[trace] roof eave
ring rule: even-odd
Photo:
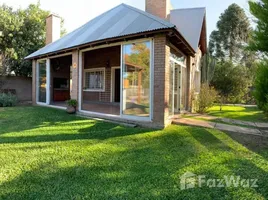
[[[141,36],[146,38],[153,34],[164,33],[172,31],[177,29],[171,27],[167,27],[169,28],[155,30],[151,31],[136,33],[128,35],[115,37],[101,40],[91,42],[80,45],[75,46],[48,53],[30,57],[29,56],[24,58],[26,60],[31,60],[38,59],[55,55],[68,52],[74,50],[79,49],[83,49],[89,47],[98,46],[104,44],[108,44],[122,41],[127,40],[131,38],[141,37]]]

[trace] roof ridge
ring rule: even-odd
[[[145,11],[143,11],[139,9],[132,6],[128,5],[124,3],[120,4],[128,8],[138,12],[143,15],[150,18],[155,21],[157,21],[163,25],[167,27],[170,27],[166,24],[169,24],[173,26],[174,28],[175,26],[175,25],[168,21],[165,21],[165,20],[161,18],[151,14]]]
[[[181,8],[173,9],[170,11],[181,10],[188,10],[201,9],[206,9],[206,7],[193,7],[191,8]]]

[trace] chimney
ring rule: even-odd
[[[170,12],[170,11],[172,8],[172,6],[170,0],[144,0],[146,1],[146,5],[145,8],[146,12],[150,13],[156,16],[160,17],[164,19],[169,20]]]
[[[46,45],[55,41],[59,39],[60,38],[60,34],[61,20],[59,16],[52,14],[46,18]]]

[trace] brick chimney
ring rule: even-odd
[[[170,11],[172,8],[172,6],[170,0],[144,0],[146,1],[145,5],[146,4],[145,8],[146,12],[150,13],[156,16],[160,17],[164,19],[169,20],[170,12]]]
[[[59,16],[52,14],[50,14],[46,19],[46,45],[55,41],[59,39],[60,38],[60,34],[61,20]]]

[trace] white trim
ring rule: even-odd
[[[83,56],[81,51],[79,51],[79,67],[78,65],[79,69],[79,79],[78,92],[79,98],[78,107],[79,113],[82,109],[82,87],[83,89],[82,82],[82,71],[83,65],[82,60],[83,62],[82,56]]]
[[[46,60],[46,104],[49,105],[50,103],[50,71],[51,73],[50,66],[50,60],[48,57]]]
[[[110,98],[110,102],[114,102],[114,91],[115,93],[114,87],[115,73],[115,69],[120,69],[120,66],[114,66],[116,67],[111,67],[111,81],[110,85],[111,83],[110,88],[110,95],[111,93]]]
[[[170,60],[176,63],[176,64],[181,65],[181,66],[186,68],[186,65],[183,63],[177,60],[170,56]]]
[[[146,38],[138,39],[131,40],[120,42],[108,44],[101,45],[93,47],[90,47],[85,49],[79,50],[82,52],[90,51],[98,49],[106,48],[116,46],[121,46],[123,44],[129,44],[137,42],[148,41],[152,39],[154,37],[150,37]]]
[[[120,81],[121,79],[120,83],[121,81],[120,88],[120,117],[122,117],[123,109],[123,83],[124,85],[123,78],[123,65],[124,67],[123,62],[123,44],[121,44],[120,60],[120,70],[121,68],[120,73]]]
[[[39,103],[43,105],[48,105],[48,101],[47,96],[48,96],[47,92],[49,88],[48,89],[47,78],[47,71],[48,67],[47,69],[48,59],[46,58],[42,58],[44,59],[38,59],[36,62],[36,78],[37,76],[36,83],[36,101],[37,105]],[[46,102],[39,102],[39,91],[40,93],[39,89],[40,85],[39,87],[40,69],[39,62],[41,61],[45,61],[46,65]]]
[[[105,92],[106,75],[106,71],[105,67],[101,67],[103,68],[94,68],[84,69],[83,76],[84,79],[83,84],[83,88],[84,88],[86,84],[85,81],[86,80],[85,75],[88,72],[103,72],[104,79],[103,80],[103,88],[101,89],[83,89],[83,91],[88,92]]]
[[[134,41],[130,41],[126,42],[121,45],[121,89],[120,108],[120,116],[125,119],[128,119],[138,121],[140,120],[145,121],[152,121],[153,113],[153,98],[154,92],[153,94],[154,81],[153,77],[154,75],[153,60],[154,56],[153,55],[154,53],[153,46],[154,48],[153,43],[154,42],[153,38],[147,38],[143,39]],[[124,85],[123,78],[123,46],[126,45],[136,43],[141,43],[143,42],[150,42],[150,67],[149,65],[150,71],[150,86],[149,109],[149,117],[144,117],[133,115],[127,115],[123,114],[123,104],[124,106],[123,95],[124,91],[123,90],[123,83]]]
[[[37,59],[36,64],[36,78],[35,82],[36,88],[35,87],[36,93],[36,102],[34,103],[38,103],[39,99],[39,63]]]
[[[94,47],[87,48],[79,51],[80,62],[79,63],[79,84],[81,88],[79,90],[80,101],[79,106],[79,112],[83,113],[99,115],[100,116],[107,117],[111,117],[113,116],[119,119],[123,119],[137,121],[143,121],[150,122],[152,121],[153,113],[153,108],[154,82],[154,42],[153,37],[150,37],[141,39],[133,40],[132,40],[110,44],[102,45]],[[83,69],[82,58],[82,53],[84,52],[105,48],[112,47],[115,46],[120,46],[121,50],[120,55],[120,76],[121,80],[120,89],[120,115],[113,115],[93,112],[82,110],[82,93],[83,89],[82,84],[82,73]],[[149,41],[150,43],[150,62],[150,94],[150,105],[149,103],[150,109],[150,116],[148,117],[142,117],[130,115],[123,115],[123,62],[123,45],[134,43],[148,42]]]
[[[154,116],[153,114],[154,108],[154,40],[152,37],[151,42],[150,59],[150,120],[152,120]]]

